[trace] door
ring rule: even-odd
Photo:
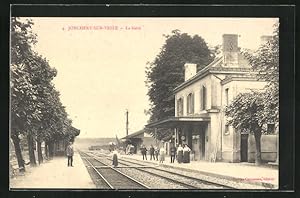
[[[201,126],[200,131],[200,137],[199,141],[200,143],[199,142],[200,152],[200,159],[205,160],[205,126]]]
[[[248,160],[248,134],[241,134],[241,152],[240,150],[241,154],[241,162],[247,162]]]
[[[192,146],[192,151],[194,154],[194,159],[197,160],[195,161],[200,160],[200,149],[199,142],[200,140],[199,135],[193,135]]]
[[[203,131],[201,136],[201,140],[200,138],[201,142],[200,144],[201,150],[201,159],[205,160],[205,132]]]

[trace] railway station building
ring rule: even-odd
[[[254,162],[255,158],[255,144],[254,137],[249,134],[236,132],[234,128],[226,124],[225,107],[240,93],[247,92],[253,90],[262,90],[267,82],[258,81],[249,63],[240,51],[238,44],[238,35],[234,34],[223,34],[222,53],[213,61],[202,69],[197,72],[197,65],[192,63],[187,63],[184,65],[185,71],[185,81],[174,89],[175,105],[175,109],[174,116],[148,124],[146,127],[153,128],[174,129],[173,141],[177,144],[187,144],[192,150],[195,160],[236,162]],[[275,161],[277,156],[277,146],[278,138],[274,135],[262,135],[261,144],[262,160],[269,161]],[[274,130],[274,123],[267,126]],[[268,38],[264,36],[264,41]]]

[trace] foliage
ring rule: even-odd
[[[269,120],[273,122],[279,122],[279,23],[274,24],[274,25],[274,32],[270,40],[264,44],[260,46],[260,48],[253,54],[245,52],[245,55],[253,69],[253,70],[258,72],[257,76],[259,80],[267,81],[264,98],[266,103],[265,108],[266,111],[269,111],[268,116],[269,114]]]
[[[258,79],[267,82],[264,91],[258,92],[254,91],[250,93],[240,93],[225,110],[225,114],[228,118],[228,124],[231,125],[240,132],[246,132],[254,134],[256,146],[256,163],[261,163],[261,148],[260,146],[261,142],[260,138],[262,133],[267,133],[266,124],[271,123],[279,123],[279,24],[275,24],[274,34],[268,42],[260,46],[260,48],[253,54],[246,52],[244,54],[248,60],[253,69],[257,74]]]
[[[149,122],[151,122],[163,119],[169,116],[174,116],[175,104],[173,90],[179,85],[184,82],[184,64],[188,62],[196,63],[199,70],[212,61],[214,57],[208,48],[203,38],[197,35],[192,37],[186,33],[182,33],[178,30],[173,30],[171,35],[163,35],[166,39],[165,43],[161,49],[160,53],[156,57],[154,61],[149,63],[146,69],[146,75],[147,79],[146,84],[148,88],[148,95],[151,102],[151,107],[149,110],[150,118]],[[157,138],[161,139],[170,134],[170,131],[158,129]],[[153,130],[151,135],[154,135]]]
[[[35,105],[37,100],[37,91],[35,87],[32,82],[32,75],[31,71],[33,54],[31,47],[36,41],[35,35],[31,31],[32,20],[25,23],[21,23],[17,18],[12,18],[11,29],[11,81],[11,111],[12,133],[25,133],[26,129],[30,128],[33,120],[40,120],[40,113]]]
[[[74,135],[72,131],[70,130],[72,122],[68,117],[68,115],[60,100],[60,94],[55,88],[52,82],[53,78],[58,74],[55,68],[50,67],[48,60],[32,50],[32,46],[36,43],[36,35],[30,30],[33,23],[31,20],[23,21],[17,18],[12,18],[11,23],[11,78],[10,82],[11,94],[11,136],[15,138],[22,136],[26,136],[39,140],[39,142],[44,141],[51,141],[63,138],[71,139]]]
[[[227,120],[227,124],[231,125],[236,129],[239,131],[252,133],[257,131],[261,129],[265,123],[265,118],[266,118],[265,114],[266,112],[264,111],[265,103],[263,98],[263,94],[264,93],[252,91],[254,92],[246,93],[242,93],[237,96],[230,104],[230,105],[226,107],[225,111],[225,115],[229,118]]]

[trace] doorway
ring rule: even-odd
[[[206,126],[201,125],[200,130],[200,137],[199,141],[200,153],[200,158],[201,160],[205,160],[205,138],[206,140],[205,136],[206,138],[205,129]]]
[[[241,157],[241,162],[247,162],[248,160],[248,134],[241,134],[241,145],[240,143],[241,151],[240,149]]]
[[[201,156],[201,160],[202,158],[204,161],[205,157],[205,132],[203,131],[201,136],[200,143]]]

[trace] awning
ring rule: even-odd
[[[139,131],[138,131],[128,135],[120,139],[135,139],[133,138],[138,139],[139,138],[140,139],[144,137],[145,130],[144,129]]]
[[[200,124],[204,122],[208,122],[210,121],[210,117],[206,114],[204,114],[202,115],[190,117],[169,117],[165,119],[150,123],[145,127],[149,128],[174,128],[186,125],[196,124]]]

